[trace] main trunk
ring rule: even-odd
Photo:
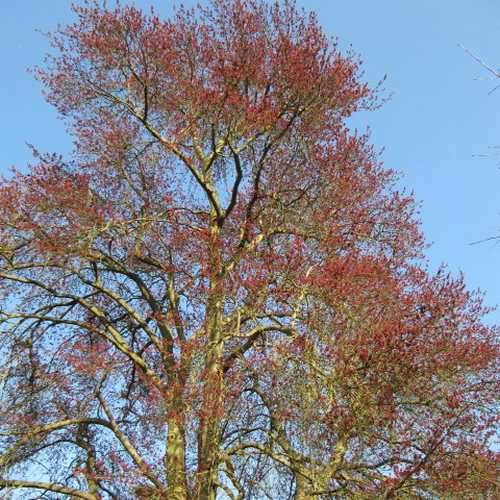
[[[223,298],[221,263],[217,245],[219,233],[218,227],[212,226],[212,243],[210,249],[210,262],[211,280],[206,315],[206,328],[208,340],[205,362],[205,376],[203,390],[203,403],[200,418],[200,426],[198,440],[198,460],[197,499],[202,500],[210,500],[215,499],[220,438],[220,418],[223,405],[223,389],[224,385],[223,366],[223,354],[224,350],[222,326],[222,314]]]
[[[185,457],[185,434],[183,425],[178,420],[175,416],[168,419],[167,463],[168,495],[169,500],[188,500],[188,493],[186,480]]]
[[[223,368],[222,364],[223,346],[218,320],[213,318],[207,358],[206,369],[206,375],[204,387],[204,396],[200,426],[198,468],[199,490],[200,499],[210,499],[215,498],[215,485],[217,474],[217,465],[219,445],[219,427],[220,413],[223,403],[222,393],[223,389]],[[214,316],[219,317],[218,312]]]
[[[294,500],[307,500],[311,498],[310,491],[310,486],[307,480],[300,474],[296,472],[295,481],[296,482],[295,489]]]

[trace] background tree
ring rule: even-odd
[[[2,382],[0,484],[5,489],[45,490],[51,498],[278,498],[475,498],[495,494],[494,455],[490,445],[495,422],[497,331],[484,325],[481,298],[442,270],[430,276],[422,260],[423,243],[411,197],[396,191],[394,173],[383,168],[366,137],[349,130],[344,121],[356,111],[376,107],[378,94],[360,81],[359,62],[353,54],[342,54],[321,30],[314,15],[299,11],[291,1],[269,4],[251,0],[215,0],[208,9],[181,10],[169,21],[128,6],[109,9],[96,1],[73,7],[78,21],[52,35],[55,54],[37,74],[76,140],[71,158],[36,153],[37,163],[26,173],[15,172],[0,185]]]

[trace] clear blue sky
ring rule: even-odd
[[[470,288],[481,288],[486,294],[488,304],[500,304],[500,244],[496,242],[469,245],[474,241],[500,233],[500,149],[496,155],[494,148],[500,145],[500,89],[488,96],[496,82],[458,46],[463,45],[493,66],[500,65],[499,37],[500,31],[500,0],[378,0],[299,0],[299,4],[316,11],[327,33],[338,36],[342,46],[352,46],[365,62],[366,78],[373,83],[387,74],[386,90],[393,98],[378,112],[361,116],[355,121],[360,127],[371,126],[375,146],[386,148],[383,155],[386,165],[403,173],[403,183],[422,203],[423,230],[432,246],[427,253],[432,268],[445,261],[454,273],[462,269]],[[30,159],[26,141],[44,151],[67,152],[71,143],[54,111],[42,99],[39,86],[27,72],[27,68],[41,62],[47,47],[46,41],[36,30],[47,31],[71,19],[70,0],[0,0],[0,58],[3,70],[0,81],[1,137],[0,172],[12,165],[25,166]],[[174,3],[170,0],[136,0],[136,5],[147,8],[153,4],[162,14],[169,14]],[[499,323],[500,311],[490,317]],[[185,5],[193,5],[193,0],[186,0]]]

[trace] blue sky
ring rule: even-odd
[[[500,112],[500,89],[488,95],[496,84],[485,70],[463,51],[461,44],[493,66],[500,65],[498,38],[500,31],[500,2],[496,0],[425,0],[413,1],[391,0],[298,0],[299,4],[316,11],[325,30],[338,38],[342,47],[352,46],[365,62],[366,79],[374,83],[387,74],[386,92],[393,97],[380,111],[359,116],[354,122],[361,128],[371,126],[374,145],[383,149],[384,164],[403,173],[402,184],[421,201],[423,229],[431,246],[427,253],[432,269],[445,261],[453,272],[463,271],[470,288],[482,288],[490,305],[500,304],[500,246],[499,242],[470,243],[500,233],[500,148]],[[48,31],[71,19],[70,0],[1,0],[0,5],[0,58],[3,70],[0,80],[0,105],[2,120],[0,171],[6,171],[12,164],[23,168],[31,159],[26,143],[33,144],[42,150],[65,153],[70,147],[70,140],[52,108],[43,101],[39,86],[27,72],[27,68],[41,62],[48,48],[45,38],[35,30]],[[148,8],[153,5],[164,15],[172,11],[172,0],[135,0],[136,5]],[[491,320],[499,322],[500,311],[491,315]],[[189,6],[195,2],[188,0],[183,3]]]

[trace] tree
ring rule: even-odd
[[[0,183],[0,260],[2,379],[0,482],[5,491],[41,491],[44,498],[118,499],[311,498],[469,498],[498,494],[491,441],[495,429],[497,330],[484,324],[481,296],[466,290],[462,278],[427,273],[422,255],[424,245],[413,200],[395,188],[395,174],[382,166],[367,137],[349,130],[345,120],[355,112],[378,106],[377,92],[360,81],[360,61],[325,37],[314,15],[303,12],[290,1],[267,4],[258,0],[214,0],[209,8],[179,9],[171,21],[121,5],[111,8],[92,0],[74,8],[78,20],[51,36],[55,52],[37,74],[74,137],[74,151],[68,159],[35,151],[36,163],[25,173],[15,172]]]

